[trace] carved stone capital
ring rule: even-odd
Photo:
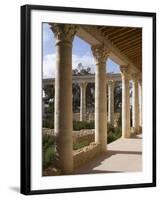
[[[138,82],[139,76],[139,74],[137,73],[135,73],[131,75],[132,81],[134,82]]]
[[[88,83],[86,82],[80,82],[79,84],[80,88],[86,89]]]
[[[99,44],[101,45],[96,45],[92,46],[92,49],[91,47],[93,54],[93,55],[96,61],[96,63],[102,63],[106,62],[106,60],[108,57],[110,52],[108,48],[103,45],[105,44]]]
[[[62,41],[63,42],[70,42],[70,44],[73,40],[78,28],[76,25],[62,24],[56,24],[50,23],[50,27],[54,34],[56,39],[56,43],[58,43]]]
[[[111,80],[107,82],[108,86],[114,87],[115,85],[115,81]]]
[[[121,73],[122,77],[127,78],[129,79],[131,74],[130,75],[130,70],[129,65],[121,65],[120,68]]]

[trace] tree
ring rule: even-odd
[[[122,86],[121,82],[117,82],[115,83],[114,96],[114,111],[117,112],[121,112],[122,102]]]
[[[43,87],[43,88],[45,95],[43,98],[44,104],[43,106],[45,106],[44,109],[45,115],[41,117],[43,117],[43,127],[50,128],[54,128],[54,96],[55,90],[53,86],[54,85],[47,85]]]
[[[72,75],[76,76],[77,75],[90,75],[94,73],[91,73],[91,68],[83,65],[82,63],[79,63],[76,68],[77,69],[73,69],[72,71]]]

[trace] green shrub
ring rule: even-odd
[[[75,143],[74,145],[73,143],[73,150],[76,150],[84,147],[89,145],[89,143],[86,139],[85,141]]]
[[[121,127],[114,128],[114,131],[112,131],[108,132],[107,138],[107,142],[108,144],[116,140],[121,137],[122,133]]]
[[[52,117],[45,117],[47,118],[43,119],[43,127],[46,128],[54,129],[54,118]]]
[[[76,130],[74,131],[78,130],[77,131],[83,129],[94,129],[94,121],[86,122],[88,121],[73,121],[73,130]]]
[[[109,123],[107,123],[107,132],[109,133],[110,132],[114,132],[115,129],[113,125]]]
[[[49,165],[54,164],[54,161],[57,155],[55,148],[55,139],[53,135],[43,135],[42,148],[43,146],[43,168],[47,168]]]

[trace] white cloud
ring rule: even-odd
[[[55,77],[56,63],[56,54],[48,54],[44,56],[43,63],[43,78],[51,78]],[[84,67],[85,68],[89,67],[91,68],[91,72],[94,73],[95,71],[95,67],[94,58],[88,53],[82,56],[77,55],[73,54],[72,57],[72,68],[74,69],[78,66],[79,62],[80,64],[81,62]],[[110,60],[109,59],[106,65],[107,71],[107,72],[111,73],[111,72],[115,73],[119,73],[119,66],[117,64]]]
[[[90,67],[93,73],[94,71],[95,66],[93,57],[87,54],[86,54],[82,56],[74,55],[73,53],[72,58],[73,66],[72,66],[74,70],[78,65],[79,63],[83,63],[81,64],[85,67],[84,68]]]
[[[49,29],[49,25],[46,23],[44,23],[43,26],[43,41],[46,42],[47,42],[51,40],[51,42],[53,38],[53,34],[50,28]]]
[[[56,54],[48,54],[44,56],[43,61],[43,78],[51,78],[55,77],[56,63]],[[81,56],[75,55],[73,53],[72,58],[72,68],[74,69],[79,65],[77,64],[82,63],[84,67],[85,68],[90,67],[92,72],[96,71],[93,69],[95,68],[94,65],[94,61],[93,57],[90,56],[86,54],[86,55]]]
[[[56,66],[55,68],[56,64],[56,55],[54,54],[47,54],[49,55],[45,55],[43,59],[43,78],[51,78],[55,77],[55,72]]]

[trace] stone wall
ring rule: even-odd
[[[78,143],[84,141],[88,141],[90,143],[94,141],[94,129],[83,129],[79,131],[73,131],[73,143],[77,143],[78,141]],[[54,134],[54,129],[43,128],[43,134],[55,135]]]
[[[94,129],[83,129],[79,131],[73,131],[73,144],[78,143],[80,143],[84,141],[88,141],[89,145],[80,149],[76,150],[73,151],[74,169],[75,169],[81,166],[91,160],[95,157],[100,153],[100,145],[95,143],[94,142]],[[54,135],[54,129],[43,128],[43,134]]]
[[[83,129],[79,131],[73,131],[73,143],[85,141],[88,141],[90,143],[94,141],[94,129]]]
[[[94,158],[98,155],[100,154],[100,145],[93,142],[94,143],[92,143],[88,146],[82,148],[78,150],[75,150],[74,153],[73,159],[74,165],[74,169],[78,168]]]
[[[73,113],[73,120],[76,121],[80,121],[80,113]]]
[[[43,134],[52,135],[54,134],[54,129],[44,128],[43,127],[42,132]]]

